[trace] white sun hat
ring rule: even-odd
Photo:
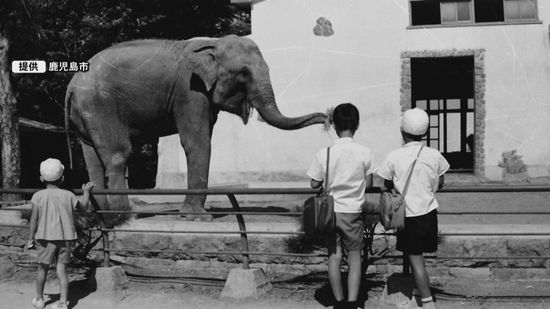
[[[413,135],[420,136],[425,134],[428,128],[429,124],[429,118],[427,113],[423,110],[418,108],[413,108],[415,109],[410,109],[404,112],[401,118],[401,130],[405,132]]]
[[[40,173],[44,181],[48,181],[51,182],[55,181],[59,179],[63,176],[64,168],[63,164],[57,159],[52,158],[48,158],[40,164]]]

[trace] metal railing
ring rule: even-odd
[[[93,195],[91,199],[92,208],[91,212],[97,216],[99,226],[95,228],[90,228],[89,231],[97,231],[101,234],[103,245],[99,250],[103,252],[103,266],[109,266],[110,252],[175,253],[220,255],[242,255],[243,268],[249,268],[251,255],[300,257],[319,257],[325,255],[300,253],[280,253],[258,252],[249,250],[248,234],[276,234],[301,235],[305,232],[285,231],[247,231],[244,215],[267,215],[302,216],[302,212],[252,212],[242,211],[238,201],[234,195],[315,195],[319,190],[300,188],[217,188],[213,189],[122,189],[118,190],[94,189],[92,194],[99,195],[226,195],[234,211],[212,212],[201,213],[191,212],[130,211],[101,210]],[[119,248],[112,248],[108,235],[113,232],[120,233],[158,233],[181,234],[191,233],[198,234],[240,234],[240,251],[201,251],[179,250],[158,250]],[[135,214],[158,215],[210,215],[214,214],[235,215],[237,220],[239,231],[223,231],[205,230],[201,231],[187,230],[158,230],[124,229],[107,228],[102,217],[107,214]],[[550,186],[521,185],[517,186],[487,186],[466,186],[444,187],[437,193],[508,192],[550,192]],[[461,259],[468,260],[505,259],[509,260],[526,259],[550,259],[550,256],[429,256],[425,257],[446,260]],[[550,211],[512,212],[508,211],[500,212],[462,212],[442,211],[438,214],[446,215],[550,215]],[[442,233],[441,236],[550,236],[549,232],[531,232],[529,233]],[[0,189],[0,193],[32,194],[41,189]],[[402,258],[401,256],[391,255],[369,255],[370,259]],[[12,227],[21,228],[28,225],[0,224],[0,227]],[[367,193],[380,193],[380,188],[374,188]],[[23,246],[20,244],[0,243],[0,245],[11,246]],[[394,233],[380,232],[373,235],[395,235]],[[0,208],[0,210],[25,211],[20,209]],[[83,190],[75,189],[75,194],[81,194]]]

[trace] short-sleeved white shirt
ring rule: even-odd
[[[324,183],[327,192],[334,197],[334,211],[341,213],[360,213],[365,199],[366,177],[373,172],[373,156],[368,148],[353,141],[351,137],[338,138],[330,148],[329,170],[328,185]],[[306,174],[312,179],[319,181],[324,181],[326,176],[326,167],[327,147],[317,152]]]
[[[447,161],[438,150],[424,146],[421,151],[410,180],[409,186],[405,196],[406,208],[406,217],[413,217],[426,214],[440,206],[434,196],[439,184],[439,177],[443,175],[450,167]],[[422,145],[420,142],[409,142],[401,148],[389,153],[376,172],[382,178],[393,181],[394,185],[399,192],[403,191],[410,169]]]

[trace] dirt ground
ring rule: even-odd
[[[146,280],[138,278],[130,278],[130,284],[125,289],[115,292],[97,292],[87,279],[88,267],[77,267],[70,270],[69,308],[86,309],[135,309],[158,308],[168,309],[191,308],[249,309],[264,308],[270,309],[281,308],[331,308],[331,293],[326,281],[326,273],[311,277],[306,280],[296,280],[292,282],[275,282],[271,291],[261,297],[243,300],[226,299],[220,298],[223,282],[204,281],[191,279],[183,280]],[[489,309],[536,308],[550,308],[550,293],[547,289],[547,282],[530,282],[504,283],[490,282],[473,284],[466,282],[454,282],[446,292],[435,285],[434,294],[437,299],[438,308],[485,308]],[[15,271],[5,274],[0,282],[0,308],[7,309],[32,308],[30,302],[34,295],[34,268],[26,267],[18,267]],[[362,299],[365,299],[365,308],[396,308],[395,306],[385,305],[380,300],[384,284],[379,278],[367,278],[364,282]],[[57,282],[54,273],[50,272],[45,290],[48,307],[59,299]],[[461,297],[451,291],[466,291],[473,288],[486,290],[478,292],[494,296],[486,299]],[[507,297],[500,293],[507,288]]]

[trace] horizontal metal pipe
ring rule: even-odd
[[[204,194],[211,195],[225,195],[229,194],[240,195],[285,194],[309,194],[314,195],[319,191],[308,188],[212,188],[210,189],[94,189],[92,193],[102,195],[108,194],[113,195],[200,195]],[[437,193],[445,193],[468,192],[472,193],[479,192],[550,192],[550,186],[536,185],[498,186],[462,186],[442,187]],[[25,189],[17,188],[0,188],[0,193],[9,193],[32,194],[42,188]],[[380,188],[376,187],[369,190],[368,193],[381,193]],[[73,191],[78,194],[82,193],[82,189],[74,189]]]
[[[7,227],[22,228],[29,228],[29,226],[28,225],[24,225],[8,224],[0,224],[0,227]]]
[[[180,230],[151,230],[129,229],[102,229],[103,231],[112,232],[119,232],[142,233],[180,233],[184,234],[188,233],[205,234],[239,234],[243,233],[252,234],[284,234],[299,235],[306,234],[303,232],[275,231],[216,231],[210,230],[202,231]],[[447,236],[550,236],[550,233],[546,232],[541,232],[539,233],[441,233],[438,235]],[[383,233],[374,233],[374,235],[390,236],[394,236],[396,234],[394,233],[381,232]],[[91,230],[95,230],[99,231],[101,229],[88,229]]]
[[[110,232],[120,232],[143,233],[162,233],[201,234],[238,234],[242,233],[253,234],[278,234],[299,235],[306,234],[303,232],[275,231],[248,231],[244,232],[236,231],[216,231],[210,230],[202,231],[180,230],[151,230],[129,229],[102,229],[103,231]],[[550,236],[550,233],[546,232],[537,233],[533,232],[531,233],[441,233],[440,236],[473,236],[471,237],[480,236]],[[0,227],[28,228],[28,225],[0,224]],[[383,233],[374,233],[374,235],[385,236],[395,236],[395,233],[381,232]],[[101,231],[101,229],[95,228],[86,229],[86,230],[95,231]]]
[[[328,254],[317,254],[295,253],[270,253],[250,251],[243,252],[241,251],[228,251],[224,252],[216,251],[196,251],[174,250],[156,250],[138,249],[116,248],[111,248],[107,251],[128,252],[162,253],[178,253],[195,254],[218,255],[239,255],[244,254],[255,255],[278,256],[307,257],[326,257]],[[501,259],[505,260],[512,259],[550,259],[550,256],[476,256],[448,256],[426,255],[425,258],[434,259],[462,259],[466,260],[487,259]],[[368,258],[377,258],[381,259],[396,258],[402,258],[402,255],[369,255]],[[102,249],[97,249],[98,251],[102,251]]]
[[[529,232],[531,233],[441,233],[438,235],[445,236],[550,236],[550,233],[546,232],[542,232],[538,233],[534,232]],[[397,234],[390,232],[383,232],[381,233],[374,233],[374,235],[389,236],[394,236]]]
[[[269,212],[247,211],[236,212],[232,211],[212,211],[204,213],[205,212],[184,212],[172,211],[168,212],[158,211],[128,211],[106,210],[100,210],[95,213],[107,214],[134,214],[157,215],[233,215],[237,214],[248,215],[268,215],[291,216],[301,216],[303,212]],[[457,211],[438,211],[438,215],[550,215],[550,211],[538,211],[516,212],[518,211],[510,212],[499,212],[467,211],[463,212]],[[0,208],[1,211],[12,211],[29,212],[32,210],[28,209]],[[92,211],[75,211],[75,213],[79,213],[90,214],[95,212]],[[365,212],[364,215],[379,215],[379,212]]]
[[[219,231],[209,230],[203,231],[181,230],[150,230],[128,229],[98,229],[94,228],[87,230],[100,231],[112,232],[147,233],[170,233],[193,234],[244,234],[242,233],[251,234],[304,234],[304,232],[275,231]]]
[[[238,212],[228,211],[213,211],[205,213],[203,212],[165,212],[143,211],[121,211],[105,210],[101,210],[96,213],[107,214],[116,214],[120,213],[131,214],[138,214],[161,215],[191,215],[189,214],[198,215],[233,215],[237,214],[246,215],[271,215],[294,216],[301,216],[303,212],[252,212],[242,211]]]
[[[101,210],[96,213],[111,214],[119,214],[117,213],[133,214],[166,215],[186,215],[190,214],[201,215],[232,215],[236,214],[249,215],[272,215],[295,216],[301,216],[304,212],[259,212],[257,211],[253,212],[243,211],[239,212],[227,211],[213,211],[205,213],[203,212],[171,212],[139,211],[127,211],[105,210]],[[550,211],[517,212],[448,212],[438,212],[439,215],[550,215]],[[364,215],[379,215],[379,212],[365,212]],[[90,210],[84,213],[91,213]]]

